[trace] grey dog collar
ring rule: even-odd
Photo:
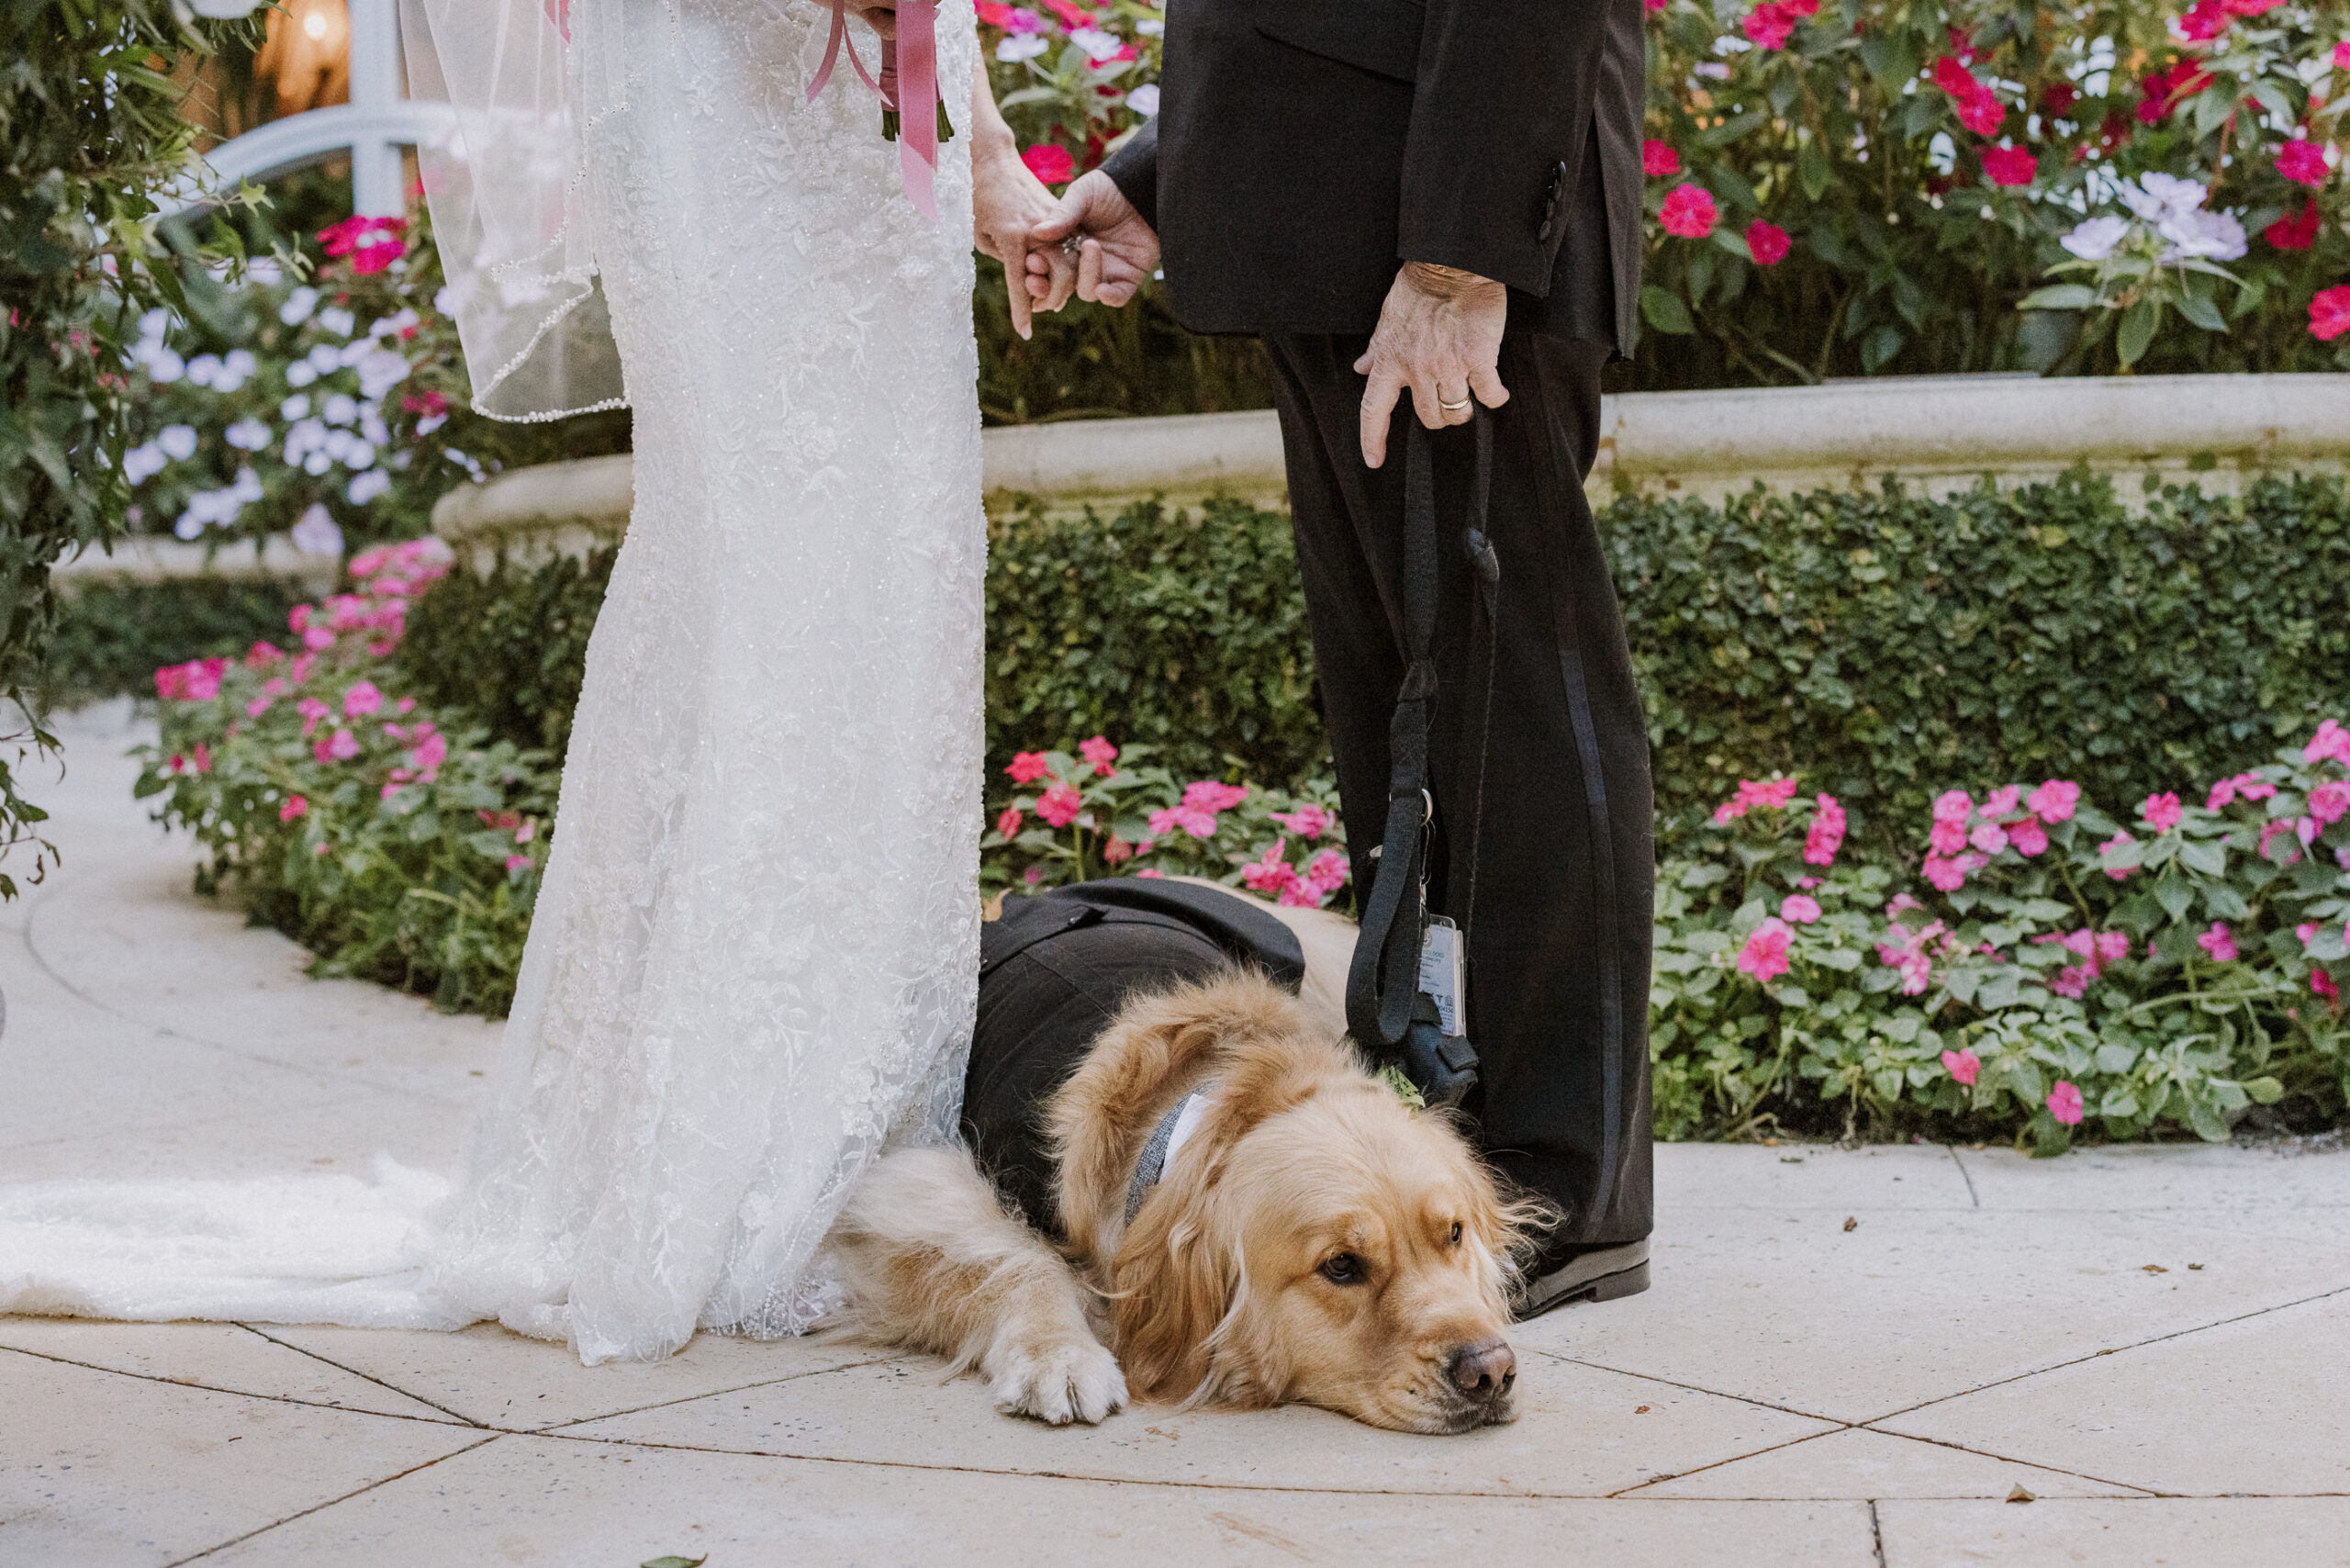
[[[1195,1103],[1204,1098],[1196,1092],[1176,1102],[1160,1120],[1146,1144],[1133,1175],[1125,1202],[1125,1223],[1131,1225],[1150,1191],[1160,1180],[1180,1125]]]

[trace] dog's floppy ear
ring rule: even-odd
[[[1163,1201],[1148,1204],[1122,1239],[1113,1268],[1112,1308],[1118,1354],[1131,1390],[1142,1400],[1170,1402],[1213,1399],[1219,1403],[1246,1402],[1244,1390],[1209,1386],[1224,1329],[1241,1304],[1247,1284],[1235,1239],[1214,1235],[1190,1206]]]

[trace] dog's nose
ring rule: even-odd
[[[1511,1347],[1504,1340],[1496,1339],[1483,1345],[1460,1347],[1454,1353],[1449,1372],[1456,1387],[1472,1398],[1494,1399],[1507,1392],[1514,1382],[1516,1361]]]

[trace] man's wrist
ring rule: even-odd
[[[1495,281],[1465,270],[1436,263],[1413,261],[1404,263],[1401,274],[1416,290],[1439,299],[1455,300],[1486,288],[1498,288],[1503,286]]]

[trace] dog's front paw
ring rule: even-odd
[[[992,1372],[990,1391],[998,1409],[1005,1414],[1030,1416],[1057,1426],[1077,1421],[1093,1425],[1124,1407],[1129,1398],[1123,1374],[1113,1353],[1089,1336],[1055,1336],[1015,1343]]]

